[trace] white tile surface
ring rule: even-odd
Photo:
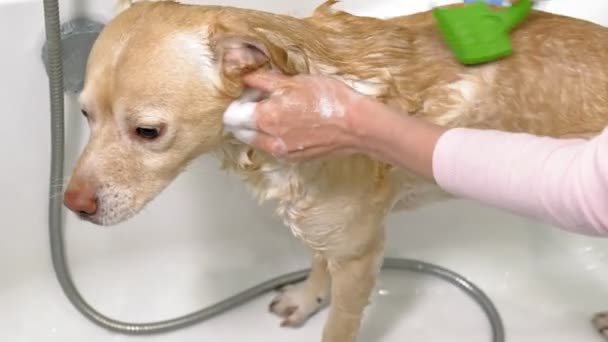
[[[271,215],[267,208],[259,209],[236,180],[220,173],[214,160],[201,159],[142,214],[132,221],[114,229],[103,229],[67,218],[68,253],[74,276],[86,299],[99,310],[118,319],[141,321],[164,319],[195,310],[272,276],[308,266],[306,250]],[[0,340],[13,342],[128,341],[317,341],[326,312],[317,315],[303,329],[287,330],[279,328],[279,320],[266,312],[270,294],[204,324],[170,334],[151,337],[127,337],[106,332],[86,321],[65,299],[53,275],[49,255],[46,221],[49,153],[47,80],[39,56],[44,33],[41,0],[0,1],[0,112],[5,120],[0,140],[2,155],[0,186],[0,212],[2,216],[0,247]],[[608,307],[608,242],[568,234],[469,203],[455,201],[392,217],[389,222],[389,255],[416,258],[437,263],[465,275],[487,291],[503,315],[509,342],[600,342],[588,325],[589,314]],[[438,280],[408,273],[384,272],[363,329],[362,341],[489,341],[488,325],[478,308],[461,292]],[[347,0],[340,5],[358,14],[385,16],[407,13],[429,7],[425,1],[379,1]],[[608,24],[608,2],[593,0],[566,1],[550,0],[543,5],[546,9]],[[68,98],[68,160],[66,164],[69,170],[87,134],[72,98]],[[214,2],[305,15],[318,3],[314,2],[261,1]],[[103,19],[109,17],[112,1],[61,1],[64,18],[84,13]]]

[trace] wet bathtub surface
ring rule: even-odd
[[[416,258],[442,265],[466,276],[487,292],[503,316],[508,341],[534,342],[543,341],[601,342],[589,325],[590,313],[607,307],[608,270],[605,254],[607,243],[575,237],[485,208],[462,202],[449,203],[392,218],[389,224],[389,256]],[[306,251],[280,225],[260,230],[273,229],[273,234],[245,235],[240,228],[228,229],[215,237],[217,249],[230,248],[231,253],[223,253],[224,260],[217,260],[218,250],[209,250],[209,236],[183,239],[178,228],[173,239],[157,245],[155,253],[140,253],[141,249],[107,250],[90,263],[72,259],[74,277],[86,297],[97,309],[118,319],[137,321],[166,319],[192,311],[271,277],[308,266]],[[269,313],[267,307],[273,295],[268,294],[212,320],[181,331],[152,337],[128,337],[107,332],[88,322],[70,305],[62,294],[51,272],[47,270],[15,284],[0,294],[3,315],[0,323],[3,339],[14,341],[75,341],[85,336],[88,341],[286,341],[317,341],[328,311],[322,311],[300,329],[279,328],[279,319]],[[383,271],[363,325],[361,341],[447,341],[484,342],[490,340],[487,320],[475,303],[460,290],[438,279],[408,272]],[[74,238],[82,234],[90,234],[92,240],[113,234],[125,236],[142,233],[145,228],[128,228],[122,231],[88,227],[67,231]],[[429,220],[435,210],[441,210],[442,217]],[[410,223],[409,227],[399,226],[404,219]],[[445,238],[437,241],[438,233]]]

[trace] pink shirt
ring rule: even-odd
[[[446,191],[458,196],[475,200],[525,216],[538,219],[574,232],[589,235],[608,235],[608,128],[593,139],[556,139],[516,133],[509,133],[490,130],[479,130],[459,128],[447,131],[438,141],[433,158],[433,172],[438,185]]]

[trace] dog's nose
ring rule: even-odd
[[[95,214],[97,210],[97,196],[95,187],[84,183],[80,183],[69,187],[64,194],[64,202],[65,206],[74,212],[81,215],[90,216]]]

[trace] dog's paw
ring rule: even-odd
[[[280,293],[270,302],[269,310],[279,316],[284,318],[281,324],[282,327],[298,327],[302,325],[314,314],[327,304],[328,300],[328,294],[326,290],[320,292],[311,290],[307,284],[301,284],[288,286],[282,289]]]
[[[592,319],[592,323],[597,332],[602,336],[608,341],[608,311],[606,312],[601,312],[594,315]]]

